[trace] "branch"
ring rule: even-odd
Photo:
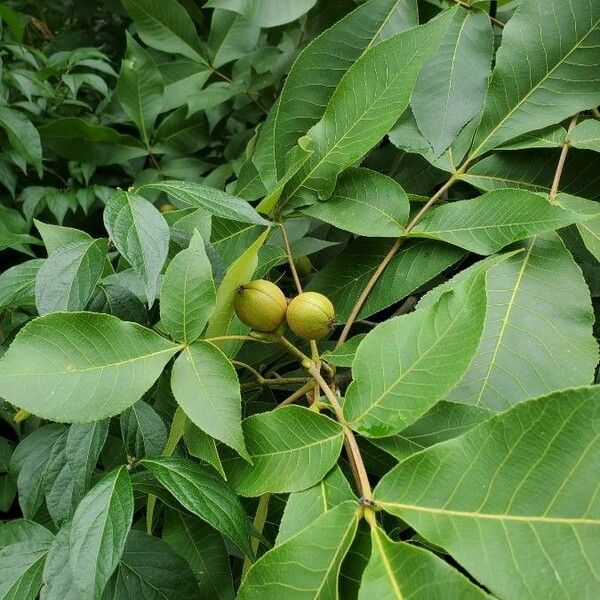
[[[497,19],[493,14],[489,14],[490,21],[494,24],[500,28],[504,28],[505,23]],[[473,10],[474,8],[473,6],[462,0],[450,0],[453,2],[469,10]]]
[[[566,160],[570,145],[569,139],[569,135],[576,125],[580,113],[576,113],[572,118],[569,124],[566,137],[563,143],[562,148],[549,195],[549,201],[554,204],[555,202],[562,174]]]

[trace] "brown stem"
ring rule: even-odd
[[[361,293],[352,310],[336,344],[336,348],[344,343],[367,298],[385,269],[402,245],[405,239],[405,235],[409,233],[434,204],[443,196],[464,171],[464,166],[454,173],[446,183],[427,201],[410,222],[405,229],[404,236],[396,240],[371,277]]]
[[[466,2],[462,0],[450,0],[457,4],[469,10],[473,10],[474,7]],[[497,19],[495,16],[489,15],[491,22],[501,28],[504,28],[505,24],[505,23]]]
[[[353,433],[346,423],[342,409],[337,398],[314,364],[311,364],[308,368],[309,372],[318,383],[325,394],[331,405],[338,421],[343,427],[345,449],[355,466],[357,481],[363,500],[368,503],[372,502],[372,492],[366,469],[357,443]]]
[[[294,392],[282,401],[276,408],[280,408],[291,404],[298,400],[304,396],[313,389],[313,385],[314,387],[312,376],[311,379],[307,382],[300,388]]]
[[[555,173],[553,181],[549,194],[549,201],[554,204],[559,187],[560,182],[570,145],[569,138],[568,140],[569,135],[576,126],[579,114],[577,112],[572,118],[569,124],[565,141],[563,143],[561,152]]]
[[[288,262],[296,288],[300,295],[303,291],[302,286],[294,263],[288,236],[283,222],[280,222],[280,226],[283,240],[286,251]]]

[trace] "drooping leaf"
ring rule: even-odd
[[[520,401],[569,386],[585,385],[593,381],[593,372],[598,359],[598,347],[592,336],[593,315],[588,292],[580,271],[570,254],[556,234],[551,233],[538,236],[525,244],[525,250],[490,268],[487,277],[487,310],[483,335],[472,362],[460,382],[448,395],[449,400],[477,405],[496,411],[505,410]]]
[[[184,558],[175,553],[168,544],[141,531],[133,529],[129,533],[118,567],[113,578],[109,583],[102,598],[106,600],[132,600],[156,598],[162,600],[187,600],[194,597],[198,590],[194,576]]]
[[[435,156],[439,156],[454,140],[465,124],[477,115],[481,108],[488,81],[493,49],[493,33],[489,17],[482,11],[461,9],[457,11],[441,43],[431,58],[425,63],[417,80],[411,100],[411,106],[419,128],[432,147]]]
[[[233,314],[233,306],[236,289],[241,285],[250,281],[258,265],[258,252],[263,245],[270,231],[266,230],[248,247],[242,255],[231,264],[217,290],[216,307],[210,319],[206,333],[206,338],[221,336],[225,334],[230,324]]]
[[[382,479],[375,491],[376,502],[385,510],[400,517],[433,543],[442,545],[468,572],[500,598],[515,600],[545,598],[553,595],[558,598],[592,598],[598,585],[594,566],[600,557],[597,539],[600,523],[597,500],[597,472],[600,459],[598,440],[598,413],[600,387],[567,390],[522,403],[492,418],[459,437],[442,443],[408,458]]]
[[[306,188],[322,197],[328,197],[333,190],[338,174],[363,156],[385,135],[408,106],[415,81],[424,62],[434,51],[442,37],[456,9],[450,9],[425,25],[400,33],[372,47],[351,66],[341,80],[328,103],[321,120],[307,132],[313,153],[285,188],[282,206],[302,188]]]
[[[343,75],[360,56],[373,45],[394,34],[418,24],[417,5],[413,0],[371,0],[353,11],[314,40],[302,51],[290,70],[277,102],[262,127],[257,146],[253,159],[266,186],[271,189],[284,173],[285,158],[301,136],[320,119],[330,98]],[[306,88],[306,81],[312,81],[310,88]]]
[[[359,600],[368,600],[375,598],[382,600],[400,600],[407,598],[422,600],[439,597],[445,600],[484,600],[489,597],[483,590],[477,587],[458,571],[431,552],[404,542],[392,542],[382,529],[375,527],[371,529],[372,550],[370,560],[364,572],[358,596]]]
[[[175,362],[172,372],[171,385],[176,400],[191,421],[208,434],[229,446],[247,460],[248,454],[245,446],[241,417],[241,397],[239,384],[234,367],[221,350],[209,342],[199,341],[186,347]]]
[[[35,284],[36,304],[38,311],[41,315],[58,311],[78,311],[86,308],[103,273],[106,259],[107,239],[100,239],[71,243],[52,253],[38,271]]]
[[[136,43],[132,37],[127,35],[127,49],[122,64],[116,89],[116,95],[119,102],[131,120],[136,126],[144,143],[148,146],[156,118],[161,111],[164,86],[162,78],[151,59],[144,49]]]
[[[414,228],[409,235],[436,239],[457,245],[477,254],[486,255],[495,253],[511,243],[546,231],[550,231],[570,225],[580,220],[578,214],[552,204],[542,196],[528,191],[513,189],[493,191],[473,199],[448,203],[429,212]]]
[[[74,578],[69,561],[69,555],[70,547],[69,543],[71,524],[69,521],[59,529],[50,547],[44,564],[42,577],[43,581],[43,585],[40,595],[40,600],[79,600],[80,596],[80,592],[74,582]]]
[[[216,600],[233,600],[234,596],[233,582],[226,548],[222,537],[217,531],[200,520],[192,516],[175,511],[169,510],[166,515],[162,534],[165,541],[188,562],[199,584],[198,597],[214,598]]]
[[[408,196],[397,182],[386,176],[371,170],[360,168],[348,168],[340,177],[331,197],[324,202],[318,202],[304,209],[303,213],[355,234],[370,237],[389,237],[400,236],[407,221],[409,212]]]
[[[262,225],[270,225],[269,221],[260,216],[248,202],[217,189],[199,183],[178,181],[164,181],[142,185],[140,189],[156,189],[167,193],[180,208],[202,208],[216,216],[241,222]]]
[[[188,510],[199,517],[231,540],[247,555],[253,555],[250,543],[250,524],[246,514],[238,498],[228,485],[212,468],[199,465],[188,460],[173,458],[157,458],[155,459],[145,459],[141,462],[177,500]]]
[[[341,563],[351,544],[357,528],[357,504],[350,501],[343,503],[323,514],[302,531],[264,554],[249,570],[238,592],[238,600],[252,600],[259,598],[266,600],[273,600],[284,597],[299,600],[335,600],[338,596],[338,579]]]
[[[278,410],[251,416],[242,421],[246,445],[252,464],[241,458],[233,458],[224,462],[224,468],[229,481],[239,495],[246,496],[258,496],[268,492],[291,492],[304,490],[320,481],[336,462],[339,456],[343,440],[343,428],[336,421],[302,407],[296,406],[289,406]]]
[[[502,42],[488,90],[480,124],[476,133],[471,156],[475,157],[521,134],[559,122],[581,110],[597,106],[600,102],[600,91],[594,74],[600,64],[600,4],[586,0],[576,0],[566,3],[550,3],[543,0],[528,0],[521,3],[503,31]]]
[[[16,405],[32,413],[54,421],[77,422],[93,421],[117,414],[138,400],[157,378],[178,347],[151,331],[136,324],[123,322],[109,315],[92,313],[53,313],[31,321],[21,330],[0,362],[0,395]]]
[[[200,63],[206,65],[198,35],[195,32],[193,23],[185,9],[175,0],[123,0],[123,5],[136,24],[137,30],[143,41],[150,46],[163,52],[180,54]]]
[[[132,522],[133,514],[133,495],[128,473],[124,467],[119,467],[108,474],[85,496],[75,512],[71,525],[69,539],[69,565],[73,575],[74,584],[79,592],[81,600],[94,600],[99,597],[112,574],[118,566]]]
[[[226,478],[218,451],[215,439],[203,431],[188,419],[186,419],[183,434],[184,441],[190,455],[200,459],[206,462],[215,468],[224,479]]]
[[[359,318],[365,318],[401,300],[454,264],[464,256],[464,250],[434,241],[423,240],[405,243],[390,263],[374,287],[359,314]],[[365,286],[394,242],[388,239],[374,240],[358,239],[314,276],[306,289],[323,293],[332,300],[336,313],[336,321],[340,323],[345,322]]]
[[[104,213],[104,223],[112,241],[120,253],[129,263],[137,274],[144,282],[148,303],[151,306],[155,300],[159,276],[167,256],[169,240],[169,228],[163,216],[152,204],[137,194],[119,190],[108,200]]]
[[[216,292],[212,274],[212,269],[204,247],[204,243],[200,235],[196,232],[193,236],[188,247],[176,255],[169,264],[164,277],[161,289],[160,304],[161,323],[175,340],[188,343],[193,342],[203,331],[214,309],[216,300]]]
[[[280,545],[310,525],[320,516],[340,504],[347,501],[356,500],[349,483],[339,467],[335,466],[319,483],[303,491],[293,493],[289,495],[280,524],[276,543]]]
[[[143,401],[138,401],[120,414],[120,424],[121,432],[126,451],[129,456],[136,458],[160,456],[164,450],[168,435],[166,426],[159,414],[150,405]]]
[[[35,600],[42,585],[42,572],[47,553],[53,540],[53,535],[48,529],[34,522],[21,519],[16,519],[0,525],[0,599],[5,600]]]
[[[370,437],[384,437],[397,432],[414,422],[438,401],[442,399],[459,380],[467,368],[479,343],[485,316],[485,271],[476,272],[451,291],[443,294],[434,306],[389,320],[374,328],[361,343],[352,366],[353,380],[346,393],[344,412],[353,429]]]

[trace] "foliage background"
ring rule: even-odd
[[[600,252],[600,82],[600,10],[593,2],[392,0],[208,0],[16,1],[0,3],[2,68],[0,95],[0,337],[0,503],[0,599],[53,598],[485,598],[595,598],[600,560],[597,476],[600,464],[597,373]],[[216,338],[249,333],[231,313],[230,299],[239,282],[267,276],[292,296],[297,290],[290,260],[307,256],[311,264],[298,283],[333,299],[339,327],[318,349],[337,372],[343,415],[323,396],[319,412],[295,405],[272,410],[311,378],[278,344]],[[341,443],[353,430],[378,511],[370,511],[371,490],[356,485]],[[106,381],[67,379],[96,361],[106,368]],[[360,295],[383,260],[388,265],[362,305]],[[114,375],[107,366],[113,361],[141,365]],[[307,355],[315,348],[291,338]],[[98,398],[97,388],[117,391]]]

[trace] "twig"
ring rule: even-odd
[[[464,170],[464,167],[455,172],[450,178],[423,206],[407,226],[405,230],[404,235],[396,240],[375,271],[364,288],[354,306],[336,344],[336,348],[344,343],[367,298],[387,266],[401,247],[406,238],[404,236],[410,232],[427,212],[435,202],[440,199],[460,176]]]
[[[312,376],[309,381],[282,401],[276,408],[280,408],[289,405],[293,403],[304,396],[310,391],[312,390],[314,386]]]
[[[566,160],[570,145],[569,139],[569,135],[576,126],[579,114],[577,112],[572,118],[569,124],[566,137],[563,143],[561,152],[555,173],[553,181],[549,194],[549,200],[551,203],[555,203],[562,174]]]
[[[494,14],[489,13],[489,17],[491,22],[500,28],[504,28],[505,23],[497,19]],[[469,10],[473,10],[473,6],[462,0],[450,0],[453,2]]]
[[[301,283],[294,263],[288,236],[283,222],[279,222],[282,234],[282,237],[286,251],[288,262],[296,288],[299,294],[303,291]]]

